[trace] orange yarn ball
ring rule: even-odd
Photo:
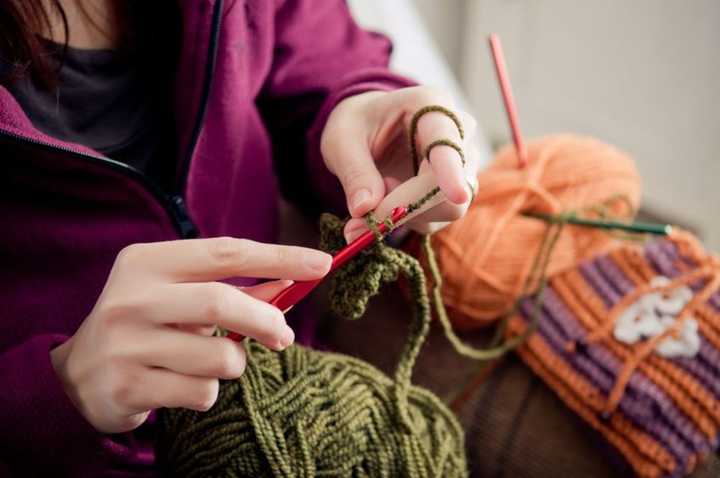
[[[510,310],[523,289],[549,225],[541,220],[524,216],[523,212],[556,214],[595,206],[619,196],[626,198],[628,203],[615,201],[610,212],[614,217],[631,216],[638,206],[641,193],[640,179],[633,160],[626,154],[611,146],[591,138],[571,135],[555,135],[533,141],[528,146],[528,163],[522,170],[518,166],[517,155],[512,147],[505,147],[497,156],[492,164],[478,176],[479,185],[476,197],[465,216],[431,237],[443,277],[443,298],[455,325],[466,328],[475,328],[488,325]],[[592,228],[566,225],[553,249],[547,272],[549,276],[608,249],[615,240],[608,232]]]

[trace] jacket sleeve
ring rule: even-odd
[[[52,365],[49,351],[68,338],[62,335],[44,334],[32,338],[5,351],[0,356],[0,381],[2,388],[0,395],[0,422],[6,433],[0,433],[0,461],[17,476],[85,476],[95,473],[113,470],[116,476],[138,476],[138,472],[152,463],[152,448],[139,439],[143,433],[138,429],[135,436],[128,434],[107,435],[99,432],[81,415],[67,395]],[[0,467],[0,473],[8,471]]]
[[[329,114],[340,101],[349,96],[372,90],[390,90],[413,85],[413,81],[391,72],[388,67],[392,46],[387,38],[379,34],[363,30],[355,23],[344,0],[283,0],[277,8],[275,19],[275,44],[273,65],[258,103],[272,139],[276,166],[283,191],[287,198],[304,206],[306,210],[315,213],[320,208],[337,212],[346,211],[344,196],[339,182],[326,168],[320,153],[320,137]],[[299,152],[305,161],[298,161]]]

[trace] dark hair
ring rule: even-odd
[[[0,84],[6,84],[28,75],[39,85],[46,88],[54,87],[67,49],[70,35],[68,20],[60,0],[0,0]],[[175,41],[179,32],[179,13],[174,1],[148,1],[114,0],[112,4],[118,19],[130,26],[127,20],[131,16],[137,19],[138,27],[143,33],[158,29],[157,23],[160,23],[171,41]],[[62,20],[63,38],[59,51],[50,51],[50,43],[42,40],[41,35],[52,31],[53,18],[56,14]],[[130,50],[141,41],[134,28],[122,28],[120,42],[124,49]],[[79,7],[89,22],[94,21],[80,2]],[[164,22],[156,22],[161,17]]]
[[[63,23],[64,35],[66,46],[69,35],[67,18],[59,0],[54,0],[47,2],[40,0],[2,0],[0,4],[0,59],[7,64],[8,70],[0,80],[4,82],[13,81],[29,72],[40,84],[50,87],[54,82],[56,73],[56,67],[51,60],[38,33],[51,31],[51,15],[55,13],[59,14]]]

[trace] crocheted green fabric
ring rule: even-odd
[[[415,259],[407,254],[395,249],[377,244],[365,250],[342,268],[336,272],[331,281],[331,286],[329,294],[331,310],[339,317],[355,320],[363,316],[370,298],[378,294],[383,284],[397,281],[401,269],[409,273],[413,270]],[[341,231],[344,224],[340,219],[331,214],[323,214],[320,219],[321,225],[320,249],[328,252],[335,253],[346,245],[343,236],[336,231]]]
[[[343,355],[316,351],[300,346],[292,346],[282,352],[274,352],[249,339],[245,341],[248,363],[245,373],[239,380],[222,382],[219,396],[214,408],[204,413],[183,409],[163,410],[159,415],[161,433],[158,448],[158,457],[169,476],[208,477],[268,476],[281,477],[337,476],[342,477],[462,477],[467,475],[463,431],[451,411],[431,392],[411,384],[413,366],[428,332],[431,318],[430,305],[423,270],[416,259],[379,241],[340,270],[333,279],[330,302],[334,311],[343,317],[356,318],[363,314],[369,298],[377,293],[383,283],[395,281],[400,273],[406,277],[411,287],[414,319],[393,380],[363,361]],[[321,222],[321,248],[332,252],[343,246],[342,221],[332,215],[323,215]]]

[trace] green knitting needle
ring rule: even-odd
[[[602,229],[621,230],[637,233],[646,233],[666,236],[670,234],[672,230],[672,226],[665,224],[646,223],[640,222],[626,223],[614,221],[610,221],[587,219],[581,218],[573,215],[563,216],[556,216],[548,214],[528,212],[523,215],[543,220],[547,222],[565,222],[571,224]]]

